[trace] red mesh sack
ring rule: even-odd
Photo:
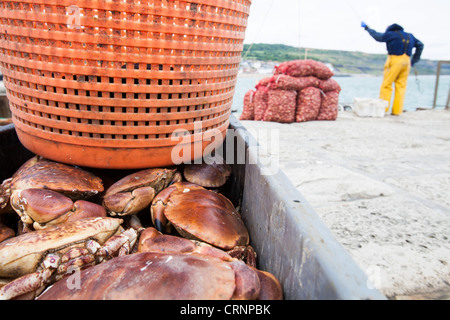
[[[338,82],[331,78],[327,80],[318,80],[320,81],[319,88],[324,92],[336,91],[339,92],[341,91],[341,88]]]
[[[268,89],[264,87],[259,87],[256,91],[254,95],[254,120],[258,121],[262,121],[267,108],[268,100]]]
[[[338,115],[339,92],[335,91],[330,91],[325,94],[322,98],[322,103],[319,114],[317,120],[322,120],[333,121],[337,119]]]
[[[297,102],[296,118],[296,122],[304,122],[316,120],[318,116],[321,107],[322,99],[322,93],[320,89],[313,87],[309,87],[304,89],[298,93]]]
[[[254,108],[254,97],[255,91],[253,90],[249,90],[245,95],[243,101],[243,111],[241,117],[240,115],[240,120],[254,120],[255,115]]]
[[[264,121],[284,123],[291,123],[295,122],[296,104],[297,91],[279,90],[269,90],[268,95],[268,105],[263,119]]]
[[[282,74],[274,76],[272,81],[269,87],[270,89],[281,90],[289,90],[300,91],[305,88],[310,87],[319,87],[321,80],[315,77],[310,76],[306,77],[294,77]]]
[[[257,89],[262,87],[263,88],[268,88],[270,84],[274,81],[273,77],[267,77],[260,80],[255,87],[257,88]]]
[[[275,74],[284,74],[295,77],[302,77],[313,76],[323,80],[326,80],[332,77],[334,74],[326,65],[321,62],[313,60],[295,60],[291,61],[287,61],[274,68]]]

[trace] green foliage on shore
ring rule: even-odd
[[[386,58],[386,54],[370,54],[359,52],[332,50],[298,48],[281,44],[252,44],[249,52],[250,45],[245,44],[242,56],[249,60],[269,61],[280,62],[307,58],[323,62],[332,64],[339,74],[359,74],[382,75]],[[418,73],[422,75],[434,75],[437,71],[437,61],[429,60],[421,60],[416,66]],[[450,75],[450,65],[444,65],[441,71],[443,75]]]

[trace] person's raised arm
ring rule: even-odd
[[[383,33],[379,33],[372,29],[364,22],[362,22],[361,25],[376,41],[381,42],[385,42],[385,34]]]

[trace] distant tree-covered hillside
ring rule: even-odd
[[[308,58],[326,63],[331,63],[338,72],[344,74],[362,74],[381,75],[386,59],[386,54],[370,54],[359,52],[331,50],[313,49],[298,48],[281,44],[255,44],[251,45],[245,44],[242,56],[249,60],[270,61],[280,62],[292,60]],[[427,60],[422,60],[416,66],[418,73],[422,75],[429,75],[436,74],[437,68],[437,61]],[[450,65],[444,65],[442,69],[442,74],[450,75]]]

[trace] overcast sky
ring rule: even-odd
[[[376,42],[360,25],[361,20],[365,21],[370,27],[383,33],[390,24],[397,23],[403,26],[406,32],[412,33],[425,44],[425,49],[421,58],[437,60],[450,60],[450,0],[375,0],[371,1],[363,0],[253,0],[246,35],[245,43],[262,43],[283,44],[300,47],[345,50],[372,53],[386,53],[386,44]]]

